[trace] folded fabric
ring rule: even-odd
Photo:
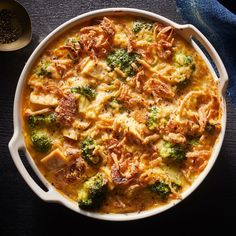
[[[182,16],[185,21],[194,25],[203,33],[214,46],[221,57],[226,67],[229,77],[228,94],[231,98],[234,103],[236,103],[236,1],[234,0],[180,0],[176,0],[178,10],[181,12]]]

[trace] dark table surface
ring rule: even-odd
[[[226,136],[219,156],[211,172],[197,190],[177,206],[159,215],[142,220],[131,222],[105,222],[87,218],[71,211],[61,205],[43,202],[31,190],[19,174],[10,156],[7,145],[13,133],[12,109],[15,90],[19,76],[28,58],[36,47],[45,36],[62,23],[80,14],[96,9],[111,7],[133,7],[155,12],[179,23],[183,23],[180,13],[176,9],[175,1],[149,0],[113,0],[109,1],[101,0],[49,0],[41,1],[19,0],[28,11],[32,19],[33,33],[32,43],[20,51],[6,53],[0,52],[0,77],[1,81],[0,92],[0,186],[0,236],[19,235],[41,235],[57,234],[64,231],[68,234],[80,235],[83,229],[97,229],[97,232],[102,233],[107,229],[112,233],[124,233],[128,231],[135,233],[139,231],[156,232],[157,236],[161,231],[168,235],[175,232],[179,232],[184,235],[191,232],[191,234],[200,233],[210,230],[219,229],[232,231],[228,235],[234,235],[232,219],[236,219],[235,208],[236,192],[236,105],[231,101],[230,94],[227,95],[227,104],[228,112]]]

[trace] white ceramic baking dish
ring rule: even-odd
[[[208,66],[213,77],[219,83],[219,90],[221,97],[221,103],[223,110],[223,114],[221,122],[222,128],[219,138],[215,146],[208,164],[204,170],[191,186],[182,194],[182,201],[198,187],[209,172],[217,158],[221,147],[224,136],[226,123],[226,108],[224,96],[224,91],[227,83],[228,77],[226,70],[221,59],[216,51],[204,35],[196,28],[192,25],[188,24],[182,25],[176,23],[159,15],[149,12],[141,10],[128,8],[111,8],[109,9],[102,9],[83,14],[68,21],[57,28],[44,39],[34,51],[28,60],[21,74],[16,90],[14,104],[14,111],[13,115],[14,119],[14,133],[12,138],[9,143],[9,149],[13,160],[18,170],[24,179],[34,192],[43,200],[49,202],[55,202],[60,203],[74,211],[87,216],[103,220],[118,221],[125,221],[139,219],[154,215],[162,212],[174,206],[181,201],[181,200],[172,200],[169,204],[153,209],[141,212],[122,214],[104,214],[85,211],[81,210],[78,206],[77,203],[72,201],[57,191],[44,177],[40,172],[27,150],[22,133],[22,117],[21,108],[23,92],[27,77],[32,67],[37,59],[50,42],[75,25],[95,17],[114,15],[128,14],[145,17],[174,27],[178,33],[189,42],[202,57]],[[27,171],[23,163],[19,154],[19,150],[23,150],[31,166],[39,178],[49,191],[44,191],[34,180]],[[202,45],[209,54],[215,64],[218,71],[218,76],[205,55],[193,39],[193,36]]]

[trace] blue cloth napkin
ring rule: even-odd
[[[236,104],[236,0],[176,0],[177,5],[177,9],[181,12],[182,16],[185,21],[194,25],[204,34],[213,45],[219,54],[226,67],[229,77],[229,82],[227,92],[234,104]]]

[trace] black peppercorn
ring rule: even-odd
[[[22,33],[22,29],[17,17],[15,13],[12,11],[8,9],[4,9],[0,10],[0,43],[2,44],[6,44],[11,43],[15,41],[20,37]]]

